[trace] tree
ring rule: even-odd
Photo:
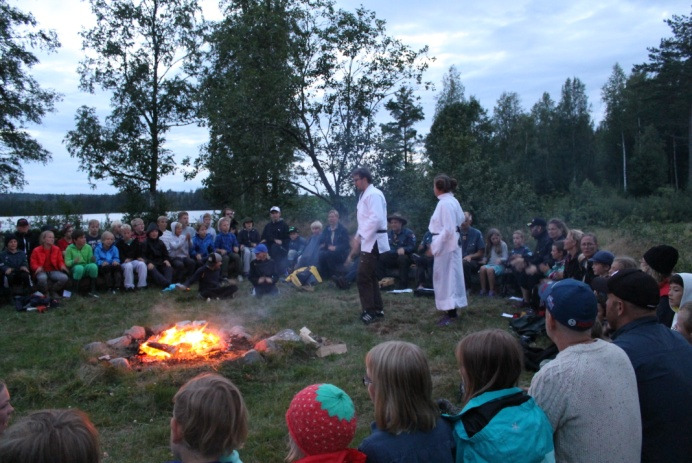
[[[650,195],[665,184],[666,176],[666,167],[665,154],[660,137],[656,129],[651,125],[646,127],[642,134],[637,139],[630,165],[631,189],[631,193],[638,196]]]
[[[626,133],[628,120],[627,101],[628,96],[627,91],[627,77],[621,67],[616,63],[613,67],[612,73],[608,80],[601,90],[602,99],[606,106],[605,115],[600,127],[605,131],[606,146],[607,154],[614,154],[619,150],[621,153],[621,161],[622,181],[623,191],[627,192],[627,150]],[[609,163],[605,163],[603,171],[607,172],[611,170]]]
[[[502,167],[506,175],[511,175],[515,172],[523,170],[527,159],[529,140],[532,130],[532,122],[530,118],[522,109],[519,95],[514,92],[503,92],[499,98],[493,112],[492,122],[493,128],[494,149],[493,156]]]
[[[5,0],[0,0],[0,192],[6,192],[11,189],[22,189],[26,183],[22,163],[35,161],[45,163],[50,159],[50,153],[27,131],[26,124],[31,123],[39,124],[46,113],[54,111],[54,104],[60,100],[60,95],[52,90],[41,88],[37,81],[29,74],[29,70],[39,62],[31,49],[36,48],[54,52],[61,45],[53,31],[34,30],[38,24],[33,16],[10,6]]]
[[[457,70],[456,66],[453,65],[449,68],[448,73],[443,76],[442,87],[441,92],[437,95],[436,100],[435,117],[446,106],[455,103],[463,102],[465,98],[464,94],[465,88],[461,80],[460,72]]]
[[[80,160],[80,169],[87,172],[90,180],[110,179],[112,186],[135,195],[145,191],[149,199],[148,209],[162,209],[157,203],[158,182],[162,177],[175,171],[176,163],[172,152],[165,148],[165,136],[171,128],[196,123],[196,88],[194,80],[199,62],[204,24],[197,0],[90,0],[92,11],[96,17],[96,27],[82,32],[84,51],[91,52],[82,62],[78,70],[80,77],[80,89],[93,93],[97,87],[112,94],[111,103],[112,111],[102,126],[95,108],[80,107],[75,117],[76,128],[68,133],[65,139],[69,153]]]
[[[633,71],[646,73],[650,78],[652,97],[658,101],[658,107],[662,116],[656,120],[659,130],[672,140],[673,149],[677,147],[677,140],[686,141],[688,152],[688,186],[692,175],[692,16],[678,15],[673,15],[671,19],[664,20],[670,26],[674,37],[662,39],[658,48],[654,47],[649,48],[649,62],[635,66]]]
[[[382,158],[386,159],[392,166],[394,171],[407,168],[414,160],[416,149],[422,142],[422,138],[414,127],[416,123],[425,119],[422,107],[418,102],[421,98],[413,96],[413,89],[406,87],[402,87],[395,93],[395,98],[388,101],[385,105],[394,121],[380,125],[382,139],[380,143]]]

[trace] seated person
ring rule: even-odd
[[[108,291],[114,294],[118,291],[122,283],[122,275],[120,265],[119,249],[114,245],[115,239],[114,235],[110,231],[105,231],[101,236],[101,242],[97,244],[94,255],[99,274],[103,277]]]
[[[58,239],[57,246],[64,252],[69,245],[73,243],[72,234],[74,230],[74,226],[70,223],[66,223],[62,230],[62,238]]]
[[[460,245],[462,252],[462,260],[465,285],[467,290],[480,286],[476,282],[480,267],[483,261],[485,250],[485,244],[481,232],[477,229],[471,226],[473,222],[473,216],[471,212],[464,212],[465,220],[460,227]]]
[[[348,232],[344,226],[339,222],[339,212],[333,209],[328,212],[328,225],[322,232],[319,245],[320,246],[319,253],[318,269],[322,277],[325,279],[331,278],[343,265],[350,251],[350,241]]]
[[[231,463],[240,461],[237,450],[242,448],[248,433],[248,415],[242,395],[236,386],[225,377],[211,373],[204,373],[188,381],[174,396],[173,416],[170,422],[170,446],[177,463],[210,462],[214,461]]]
[[[190,224],[189,219],[189,213],[185,211],[180,211],[177,216],[178,217],[178,221],[182,226],[183,230],[183,234],[187,237],[188,243],[190,243],[192,239],[196,234],[195,228]]]
[[[101,234],[99,233],[100,225],[99,221],[95,219],[88,220],[88,227],[87,232],[85,236],[86,238],[86,243],[91,247],[93,251],[101,238]]]
[[[122,222],[118,220],[113,220],[115,221],[111,222],[110,231],[113,235],[116,242],[122,239],[121,227],[123,226]]]
[[[594,273],[591,259],[598,250],[598,244],[596,236],[592,233],[584,233],[579,243],[580,249],[582,254],[578,258],[581,269],[582,275],[581,281],[585,282],[588,285],[595,276]]]
[[[208,225],[203,222],[197,226],[197,232],[193,238],[190,249],[190,256],[195,262],[198,268],[204,265],[209,255],[214,252],[214,239],[211,234],[207,233],[209,232]]]
[[[121,269],[123,274],[125,291],[132,291],[135,289],[134,280],[134,272],[137,272],[137,289],[145,289],[147,286],[147,266],[142,255],[142,247],[140,243],[133,238],[131,226],[127,224],[123,224],[121,228],[122,239],[115,244],[118,249],[121,265]]]
[[[564,240],[557,240],[552,245],[551,254],[551,258],[554,263],[552,267],[545,272],[545,277],[550,280],[556,281],[561,279],[564,273],[566,256],[567,256],[567,252],[564,248]]]
[[[279,274],[284,275],[287,263],[288,243],[289,237],[288,226],[281,217],[281,210],[277,205],[270,208],[270,222],[265,225],[261,237],[261,243],[264,243],[269,251],[269,255],[275,262]]]
[[[204,213],[201,218],[201,223],[204,223],[207,227],[207,234],[211,236],[212,237],[212,241],[215,240],[216,235],[216,231],[214,227],[212,225],[212,215],[209,213]]]
[[[24,251],[29,259],[31,258],[31,254],[34,248],[36,248],[39,244],[37,239],[36,241],[35,230],[30,230],[30,225],[27,219],[21,217],[16,224],[16,229],[14,233],[18,241],[18,250]]]
[[[142,256],[147,266],[147,273],[154,282],[161,287],[165,288],[171,285],[173,276],[173,271],[166,245],[159,238],[160,233],[155,223],[151,223],[147,229],[147,239],[142,248]]]
[[[229,222],[229,231],[234,234],[237,234],[238,222],[235,218],[235,210],[227,206],[222,209],[221,218],[226,218]],[[220,219],[217,223],[218,231],[220,231]]]
[[[63,254],[59,248],[53,244],[55,239],[52,231],[45,231],[40,234],[39,241],[39,246],[33,249],[30,260],[30,267],[36,279],[38,288],[44,295],[48,295],[52,298],[58,298],[68,280],[68,275],[69,271],[64,262]]]
[[[378,262],[379,270],[378,278],[384,278],[387,274],[387,270],[393,268],[398,269],[398,274],[396,278],[396,289],[404,289],[408,287],[409,269],[412,263],[412,255],[416,248],[416,241],[414,233],[409,229],[405,227],[407,220],[398,213],[394,213],[387,218],[390,229],[389,228],[388,235],[390,250],[384,253],[380,253]]]
[[[96,287],[98,272],[98,267],[94,261],[93,252],[92,247],[87,244],[87,238],[84,230],[78,229],[73,232],[73,237],[74,243],[67,248],[65,252],[65,264],[70,271],[73,282],[73,290],[78,290],[81,279],[86,276],[90,278],[90,286],[89,295],[98,298],[96,291]]]
[[[145,232],[145,228],[144,221],[140,218],[136,218],[131,221],[131,225],[133,234],[133,238],[141,244],[145,242],[147,238],[147,233]]]
[[[160,237],[165,243],[165,238],[167,235],[173,233],[169,230],[168,225],[168,220],[167,216],[159,216],[157,219],[156,224],[158,229],[160,233]]]
[[[430,247],[433,235],[430,231],[426,231],[418,247],[416,254],[413,254],[413,258],[416,265],[417,281],[417,289],[429,288],[433,288],[433,273],[434,257]]]
[[[287,269],[290,273],[295,267],[295,263],[302,253],[304,249],[306,244],[306,240],[300,236],[297,228],[292,226],[293,227],[289,227],[289,240],[288,244],[287,265]]]
[[[230,230],[230,220],[226,218],[219,219],[219,227],[214,246],[217,253],[221,254],[222,258],[222,276],[226,278],[237,278],[240,271],[239,245],[236,236]]]
[[[253,292],[256,297],[260,298],[265,295],[271,295],[278,294],[278,290],[276,283],[279,277],[275,261],[269,257],[267,246],[263,244],[259,244],[255,248],[256,259],[251,262],[250,269],[249,279],[253,285]]]
[[[16,422],[3,435],[0,445],[0,462],[30,463],[99,463],[101,456],[99,445],[98,432],[85,413],[75,409],[52,409],[34,412]]]
[[[681,305],[677,313],[677,319],[675,325],[673,325],[673,329],[677,331],[692,345],[692,301]]]
[[[480,295],[486,294],[490,297],[495,297],[495,286],[496,276],[501,275],[504,271],[506,262],[509,256],[507,244],[502,240],[502,236],[499,230],[495,228],[491,228],[488,232],[486,238],[485,259],[487,263],[480,268],[480,278],[481,288]]]
[[[25,252],[18,249],[18,240],[15,234],[10,234],[5,237],[5,248],[0,254],[0,272],[3,274],[4,286],[14,292],[26,293],[31,286],[29,266],[28,260]]]
[[[171,222],[171,232],[161,238],[166,246],[170,259],[173,270],[173,281],[178,282],[184,281],[194,272],[196,267],[195,262],[190,256],[189,245],[190,241],[184,231],[183,224],[179,222]]]
[[[206,264],[197,269],[194,274],[187,279],[181,286],[188,290],[192,283],[199,282],[199,293],[202,298],[222,299],[227,298],[232,298],[234,293],[238,290],[236,285],[221,286],[221,276],[220,271],[222,264],[222,256],[214,252],[209,254],[206,260]]]
[[[308,266],[318,266],[319,260],[321,236],[323,228],[321,221],[314,221],[311,225],[311,235],[307,240],[305,247],[302,254],[298,259],[296,266],[298,268]],[[321,270],[320,273],[322,275]]]
[[[615,257],[611,252],[607,251],[597,251],[589,260],[592,266],[593,272],[595,276],[606,277],[608,276]]]
[[[242,260],[242,270],[243,276],[247,277],[249,275],[250,267],[250,262],[255,259],[254,250],[255,246],[260,242],[260,235],[258,231],[254,226],[254,220],[250,217],[246,217],[243,221],[242,225],[243,227],[238,233],[237,239],[238,239]]]

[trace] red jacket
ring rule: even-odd
[[[30,261],[30,268],[34,274],[39,267],[43,267],[43,270],[47,272],[52,271],[60,271],[65,266],[62,252],[58,246],[53,245],[51,248],[47,249],[43,246],[38,246],[32,250]]]
[[[300,459],[295,463],[365,463],[367,458],[366,455],[355,449],[346,449],[341,451],[332,453],[310,456]]]

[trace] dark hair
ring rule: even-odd
[[[351,172],[351,176],[358,176],[359,178],[363,178],[367,180],[370,185],[372,182],[372,175],[369,169],[365,167],[357,167],[359,168],[356,168]]]
[[[674,274],[670,276],[669,283],[672,284],[676,284],[684,288],[684,282],[680,274]]]
[[[565,238],[566,238],[567,234],[569,231],[564,221],[561,220],[556,218],[553,218],[548,221],[548,224],[552,224],[554,225],[561,230],[561,234],[560,237]]]
[[[561,239],[554,242],[553,243],[553,247],[554,245],[564,258],[565,257],[564,242],[564,241],[565,240]]]
[[[75,241],[83,236],[85,236],[85,231],[82,229],[77,229],[73,231],[72,236],[73,241]]]
[[[448,192],[453,191],[457,188],[458,183],[456,179],[450,177],[446,174],[442,173],[435,176],[434,180],[434,184],[436,188],[444,193]]]

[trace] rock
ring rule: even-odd
[[[163,323],[165,324],[160,324],[155,326],[151,328],[152,332],[154,335],[158,335],[164,331],[168,330],[169,329],[174,326],[173,324],[169,323]]]
[[[132,339],[130,336],[126,335],[118,338],[112,339],[108,341],[107,342],[108,345],[114,348],[124,348],[128,347],[132,343]]]
[[[260,353],[253,349],[248,351],[243,355],[241,359],[241,363],[245,365],[249,365],[264,361],[264,359]]]
[[[136,340],[141,340],[145,339],[146,335],[146,331],[144,327],[138,326],[132,326],[131,328],[127,330],[122,334],[127,335]]]
[[[185,327],[191,325],[192,322],[189,320],[184,320],[186,321],[181,321],[176,323],[175,326],[180,329]]]
[[[280,349],[277,343],[270,339],[264,339],[255,344],[254,349],[259,352],[274,352]]]
[[[109,354],[111,350],[108,345],[102,342],[92,342],[84,346],[84,350],[89,353],[99,356]]]
[[[318,343],[314,338],[315,335],[306,327],[302,327],[300,331],[300,337],[303,342],[307,344],[310,344],[316,346],[318,345]]]
[[[290,329],[284,329],[267,339],[278,342],[301,342],[301,337],[292,330]]]
[[[196,327],[201,326],[207,325],[207,321],[205,320],[194,320],[196,321],[192,322],[192,326]]]
[[[333,345],[324,345],[317,349],[316,353],[318,357],[323,357],[334,354],[342,354],[347,352],[347,348],[346,344],[335,344]]]
[[[120,357],[119,358],[115,358],[108,361],[113,367],[118,368],[129,369],[130,365],[127,359]]]
[[[242,337],[249,340],[252,337],[246,332],[244,327],[240,325],[236,325],[229,329],[226,329],[222,331],[229,337]]]

